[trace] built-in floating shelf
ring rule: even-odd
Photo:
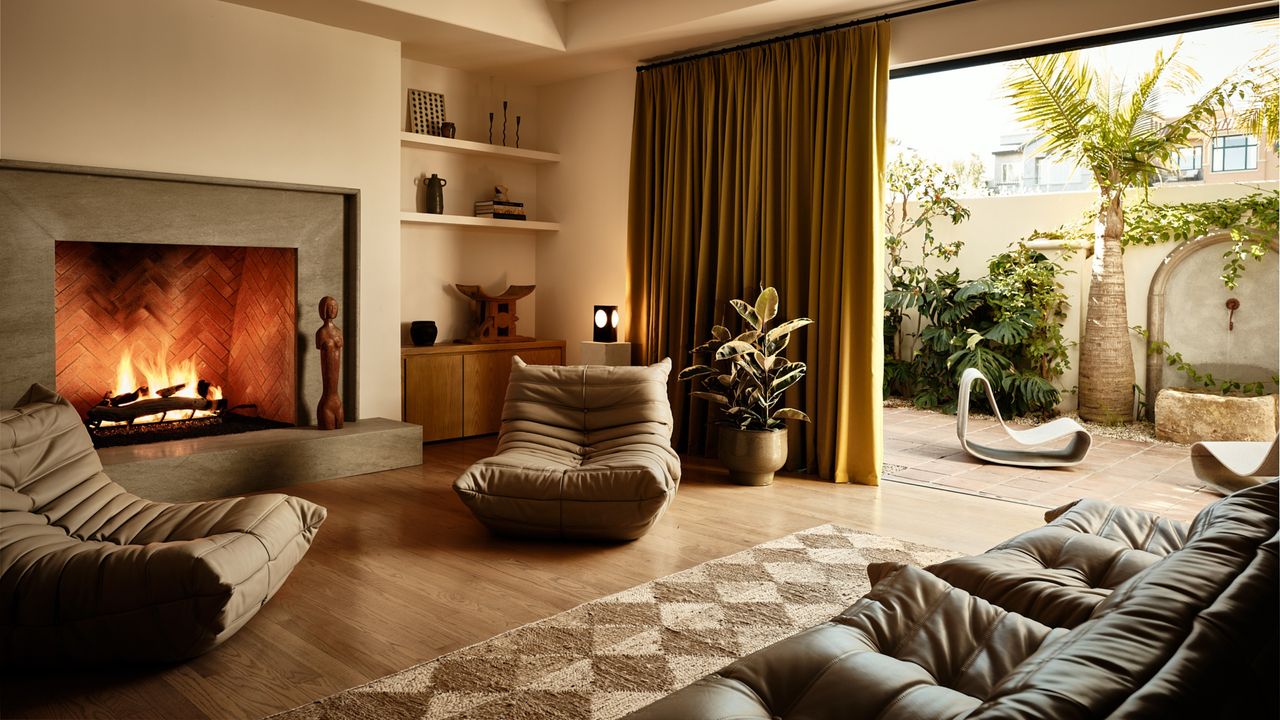
[[[468,155],[472,155],[537,164],[550,163],[557,163],[561,160],[559,154],[520,148],[516,148],[407,132],[401,132],[401,147],[416,147]]]
[[[438,214],[431,214],[412,212],[401,212],[401,224],[431,224],[457,226],[470,228],[535,232],[542,231],[560,231],[560,223],[528,220],[524,221]]]

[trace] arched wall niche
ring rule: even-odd
[[[1154,275],[1149,289],[1147,326],[1152,342],[1165,342],[1200,372],[1246,382],[1270,380],[1276,372],[1280,349],[1280,265],[1276,252],[1269,252],[1259,263],[1249,259],[1236,289],[1227,289],[1221,281],[1223,255],[1232,239],[1228,232],[1217,232],[1179,243],[1166,257]],[[1147,420],[1154,420],[1154,398],[1162,388],[1188,385],[1186,375],[1166,365],[1164,355],[1147,355]],[[1233,313],[1226,304],[1234,298],[1240,305]]]

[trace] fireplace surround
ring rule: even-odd
[[[225,258],[254,248],[284,251],[295,269],[296,300],[285,336],[293,343],[296,395],[292,402],[297,427],[100,449],[97,453],[112,478],[131,492],[155,500],[184,502],[239,495],[293,484],[419,465],[422,461],[422,433],[420,426],[379,418],[358,419],[356,373],[359,328],[357,323],[358,191],[347,189],[0,161],[0,401],[10,408],[34,381],[55,388],[59,369],[56,312],[58,243],[126,243],[167,256],[164,246],[182,258],[183,247],[201,247],[200,252]],[[315,409],[321,394],[320,358],[314,342],[319,299],[327,295],[339,298],[345,344],[341,377],[347,423],[342,430],[321,431],[314,427]],[[161,302],[143,313],[164,314]],[[242,284],[255,270],[240,268]],[[232,292],[234,283],[227,282],[217,292]],[[258,279],[268,285],[281,282],[268,276]],[[205,357],[210,373],[218,359]],[[216,332],[201,340],[217,344]],[[111,297],[98,298],[110,307]]]
[[[117,361],[120,347],[135,347],[139,339],[153,353],[160,351],[157,327],[173,330],[171,354],[187,353],[222,383],[237,375],[253,397],[246,399],[280,421],[310,426],[321,391],[319,359],[310,335],[319,322],[312,308],[326,294],[342,299],[342,324],[347,341],[342,375],[348,420],[357,417],[356,217],[358,196],[354,190],[4,161],[0,163],[0,303],[0,400],[10,405],[36,380],[65,393],[83,413],[91,398],[109,388],[91,388],[72,368],[76,356],[85,355],[89,372],[99,373]],[[248,284],[258,285],[271,305],[288,307],[287,328],[263,326],[263,305],[251,302],[237,308],[235,295]],[[191,307],[165,294],[164,282],[203,284]],[[147,262],[151,270],[137,287],[114,286],[131,262]],[[58,303],[68,299],[88,303],[78,323],[57,316]],[[59,262],[77,275],[77,279],[58,276]],[[261,332],[257,338],[243,329],[256,321]],[[268,352],[261,338],[284,345]],[[263,383],[273,383],[282,393],[264,392]],[[192,312],[206,314],[204,322],[192,324]],[[291,277],[282,277],[280,267],[292,265]],[[134,308],[116,307],[133,300]],[[75,285],[81,292],[62,293]]]

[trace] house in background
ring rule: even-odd
[[[1268,181],[1280,179],[1280,167],[1275,146],[1261,141],[1255,136],[1223,120],[1211,138],[1200,135],[1193,136],[1191,145],[1180,151],[1176,160],[1176,167],[1161,175],[1160,183],[1199,182],[1210,184]]]
[[[986,184],[991,193],[997,195],[1012,195],[1051,192],[1068,192],[1088,189],[1092,182],[1086,170],[1074,163],[1049,157],[1040,151],[1044,143],[1044,138],[1035,137],[1029,132],[1001,136],[1001,146],[992,153],[992,175]]]
[[[1267,181],[1280,180],[1280,165],[1275,147],[1259,141],[1257,137],[1224,121],[1211,137],[1200,135],[1191,137],[1193,144],[1181,150],[1166,172],[1161,173],[1160,184],[1196,182],[1212,184]],[[1073,163],[1048,157],[1041,150],[1045,140],[1025,132],[1001,136],[1000,147],[991,153],[991,174],[985,185],[993,195],[1007,195],[1088,190],[1093,184],[1087,172]]]

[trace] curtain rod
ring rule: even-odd
[[[825,26],[707,51],[657,61],[636,67],[636,72],[643,72],[654,69],[692,61],[799,38],[813,36],[849,28],[972,3],[978,0],[943,0],[945,1],[853,20],[833,25]]]

